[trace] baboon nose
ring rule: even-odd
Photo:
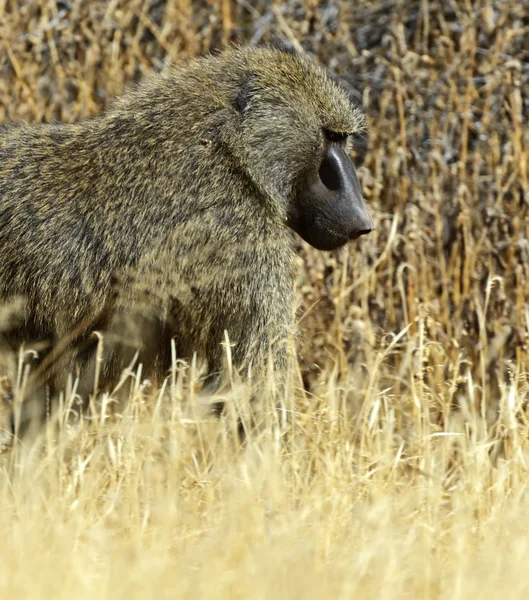
[[[373,231],[374,227],[370,228],[367,228],[359,230],[355,230],[350,234],[349,238],[350,240],[354,240],[358,238],[363,235],[367,234]]]
[[[356,225],[356,227],[350,232],[349,237],[350,240],[354,240],[358,238],[363,235],[370,233],[375,229],[375,225],[372,217],[368,212],[362,220],[362,222]]]

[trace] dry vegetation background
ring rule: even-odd
[[[270,408],[264,428],[241,450],[231,441],[230,422],[214,424],[195,416],[194,369],[179,365],[161,392],[144,387],[139,376],[133,383],[130,406],[118,420],[104,419],[104,409],[83,423],[51,422],[40,439],[20,443],[0,464],[0,597],[7,598],[408,598],[526,597],[529,592],[528,420],[529,254],[529,5],[527,1],[451,0],[290,0],[283,2],[232,0],[0,0],[0,120],[72,121],[94,115],[131,82],[182,57],[217,49],[227,42],[280,40],[305,49],[350,81],[371,120],[369,135],[355,158],[366,196],[376,217],[377,231],[341,252],[328,254],[301,247],[299,297],[302,337],[296,393],[285,404],[289,418],[282,424]],[[74,401],[67,389],[65,407]]]

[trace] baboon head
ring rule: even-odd
[[[307,58],[291,52],[261,48],[242,51],[232,50],[234,55],[230,61],[238,61],[239,80],[235,82],[233,104],[237,115],[232,138],[245,171],[286,224],[314,247],[323,250],[331,250],[374,230],[374,223],[364,201],[355,169],[348,154],[352,148],[354,136],[362,133],[365,127],[365,119],[361,110],[354,106],[344,85],[327,70],[314,64]]]

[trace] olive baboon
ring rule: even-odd
[[[194,351],[207,360],[210,374],[222,371],[224,331],[233,343],[232,358],[235,367],[261,366],[269,355],[278,371],[285,365],[284,340],[291,330],[294,275],[295,232],[317,249],[332,250],[374,229],[373,222],[363,200],[353,165],[347,153],[352,135],[364,129],[364,115],[352,103],[344,86],[330,72],[295,53],[269,48],[231,48],[217,55],[190,60],[166,73],[155,75],[120,99],[104,115],[75,124],[30,124],[6,126],[0,130],[0,299],[23,295],[26,301],[22,322],[3,335],[12,348],[27,340],[48,340],[53,348],[77,330],[75,360],[94,352],[86,343],[90,331],[103,331],[107,341],[102,371],[103,379],[111,381],[124,366],[121,337],[129,337],[129,347],[140,343],[140,358],[149,373],[165,374],[172,336],[179,356],[190,357]]]

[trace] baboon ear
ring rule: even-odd
[[[247,111],[248,105],[255,91],[254,83],[256,78],[255,74],[250,73],[245,75],[245,77],[241,80],[235,102],[237,109],[240,113],[244,115]]]

